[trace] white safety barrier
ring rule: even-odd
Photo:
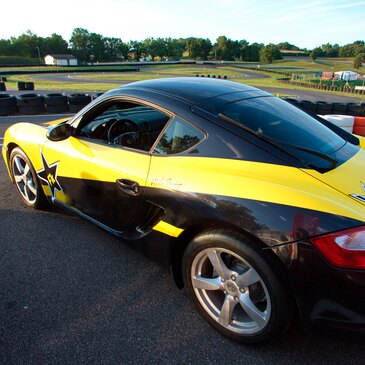
[[[321,115],[319,116],[323,118],[341,128],[347,131],[347,132],[363,136],[365,136],[365,117],[361,117],[344,115]]]

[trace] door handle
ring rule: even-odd
[[[136,196],[139,195],[140,190],[140,186],[136,181],[125,179],[117,179],[116,182],[117,187],[124,192],[132,196]]]

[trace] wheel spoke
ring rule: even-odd
[[[265,314],[265,313],[260,311],[255,305],[252,301],[249,295],[249,291],[239,296],[239,300],[240,304],[244,310],[251,319],[256,322],[258,326],[262,328],[266,325],[267,321]]]
[[[207,278],[199,276],[198,276],[194,278],[193,279],[193,287],[197,289],[212,290],[217,290],[221,289],[221,282],[220,278]]]
[[[28,191],[27,185],[24,185],[24,190],[23,188],[24,194],[24,195],[27,201],[29,202],[30,200],[29,196]]]
[[[24,170],[23,174],[26,176],[27,176],[30,170],[29,166],[30,165],[26,164],[25,163]]]
[[[232,273],[233,272],[229,269],[227,267],[223,261],[219,252],[215,249],[209,249],[207,252],[208,257],[211,263],[216,271],[220,277],[224,278],[228,278]]]
[[[30,184],[32,183],[28,183],[28,188],[36,197],[37,192],[35,187]]]
[[[17,168],[19,173],[23,174],[24,173],[24,169],[21,163],[21,159],[19,157],[15,157],[14,160],[16,167]]]
[[[19,183],[19,182],[23,181],[23,176],[21,175],[15,175],[14,173],[14,178],[15,182]]]
[[[225,299],[222,306],[218,321],[219,321],[219,323],[225,327],[229,326],[231,322],[233,310],[235,306],[237,303],[233,298],[232,296],[228,295],[226,295]]]
[[[260,277],[256,271],[254,269],[250,268],[246,271],[246,272],[238,276],[237,280],[237,284],[241,287],[247,287],[255,283],[260,281]]]

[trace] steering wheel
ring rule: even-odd
[[[116,144],[128,147],[132,147],[143,148],[144,142],[143,137],[143,133],[141,129],[138,124],[131,120],[127,119],[122,119],[118,120],[115,120],[111,125],[109,129],[107,134],[107,138],[109,143]],[[126,127],[129,126],[129,128]]]

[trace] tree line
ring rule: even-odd
[[[271,63],[276,59],[282,59],[282,50],[297,51],[305,51],[313,60],[319,57],[356,57],[360,54],[365,54],[365,41],[358,41],[342,46],[327,43],[310,51],[286,42],[275,44],[250,43],[245,40],[233,40],[224,36],[219,36],[214,44],[208,39],[192,37],[175,39],[171,38],[149,37],[142,41],[134,40],[123,42],[120,38],[106,37],[83,28],[75,28],[68,43],[61,35],[54,33],[48,37],[41,37],[29,31],[24,33],[19,36],[8,39],[0,39],[0,56],[13,56],[43,59],[46,54],[73,54],[80,63],[124,61],[131,60],[137,61],[143,58],[149,58],[153,61],[157,59],[177,59],[186,56],[193,59],[212,59],[232,61],[246,61]]]

